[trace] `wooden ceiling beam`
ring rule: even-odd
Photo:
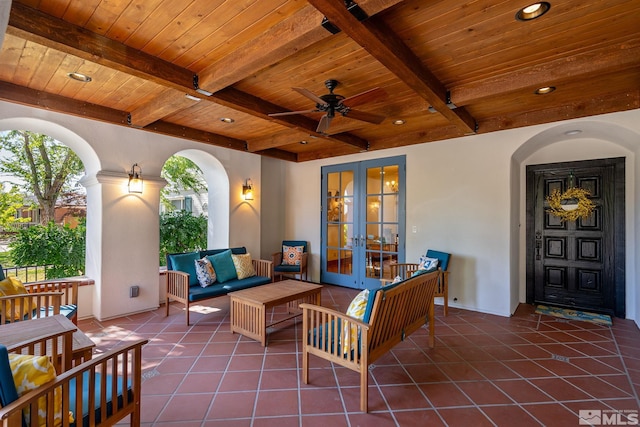
[[[330,0],[307,0],[311,4],[328,18],[330,22],[338,27],[395,75],[431,104],[436,110],[465,133],[474,133],[476,129],[476,121],[463,107],[451,108],[448,102],[447,90],[444,86],[397,35],[390,30],[381,18],[373,16],[361,22],[348,11],[342,1]]]
[[[255,153],[262,156],[266,156],[292,162],[300,162],[299,158],[297,154],[289,152],[275,148],[271,148]]]
[[[247,149],[251,152],[257,152],[281,146],[288,145],[305,140],[309,141],[310,137],[308,134],[303,134],[287,129],[280,132],[273,133],[260,138],[251,139],[247,141]]]
[[[128,112],[114,109],[65,97],[21,86],[6,82],[0,82],[0,99],[7,101],[41,109],[48,110],[119,125],[128,126],[129,118]]]
[[[320,25],[324,16],[315,7],[307,6],[237,49],[232,53],[198,72],[199,86],[210,92],[215,92],[233,84],[273,64],[277,63],[314,44],[333,35]],[[363,0],[358,3],[371,17],[401,2],[403,0]]]
[[[187,139],[211,145],[242,151],[246,151],[246,143],[245,141],[200,130],[174,124],[160,120],[145,127],[144,130],[171,136],[183,139]]]
[[[479,124],[479,133],[488,133],[502,130],[511,129],[553,122],[560,119],[566,120],[640,108],[640,89],[608,94],[591,99],[543,109],[505,115],[481,120]]]
[[[10,34],[71,55],[165,86],[171,87],[178,90],[193,89],[194,73],[188,70],[135,49],[105,37],[46,14],[13,0],[6,33]]]
[[[116,125],[129,126],[129,113],[127,112],[80,101],[58,95],[48,93],[5,82],[0,82],[0,100],[16,103],[28,106],[67,114],[87,119],[96,120]],[[180,138],[193,140],[198,142],[246,152],[246,145],[245,141],[195,129],[187,128],[161,121],[158,121],[146,127],[143,130]]]
[[[187,97],[185,91],[178,91],[174,89],[167,88],[159,95],[154,98],[153,102],[149,102],[136,109],[131,112],[131,125],[137,127],[144,127],[175,112],[192,106],[200,101]]]
[[[586,52],[546,62],[541,65],[525,68],[471,83],[461,84],[451,88],[451,99],[457,105],[461,106],[480,103],[487,98],[529,88],[534,88],[566,81],[571,81],[589,74],[596,75],[604,75],[610,71],[636,67],[640,67],[640,39],[633,39],[620,44],[613,50],[610,45],[604,47],[591,49]]]

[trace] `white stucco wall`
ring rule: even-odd
[[[82,290],[79,311],[81,317],[93,315],[100,320],[156,308],[159,302],[159,235],[159,192],[164,182],[159,176],[164,162],[175,153],[184,152],[200,166],[207,169],[208,186],[211,190],[209,206],[215,203],[216,215],[210,215],[214,231],[209,236],[210,247],[246,246],[251,253],[260,253],[260,157],[256,155],[154,134],[123,126],[117,126],[0,101],[0,130],[27,129],[48,134],[71,147],[84,162],[86,175],[83,179],[88,194],[86,274],[96,281],[92,291]],[[140,195],[128,194],[126,184],[132,163],[141,165],[145,191]],[[241,200],[241,187],[246,178],[251,178],[256,188],[255,199],[252,203]],[[128,288],[132,285],[140,286],[140,297],[130,299]]]
[[[626,309],[628,318],[637,319],[640,308],[640,296],[637,291],[640,280],[638,266],[640,237],[638,232],[640,191],[638,161],[640,146],[640,109],[625,112],[467,137],[297,164],[282,162],[286,172],[285,231],[286,237],[311,241],[311,280],[319,281],[320,243],[320,168],[325,165],[407,154],[407,216],[406,261],[415,260],[429,248],[451,252],[449,305],[506,316],[512,314],[518,303],[525,301],[525,245],[524,238],[525,188],[524,171],[529,164],[626,156]],[[565,130],[579,127],[585,129],[577,138],[564,135]],[[415,225],[417,233],[410,232]]]

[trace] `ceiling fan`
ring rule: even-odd
[[[336,94],[333,91],[339,84],[338,80],[330,79],[325,81],[325,86],[329,89],[329,93],[324,95],[318,96],[308,90],[303,88],[293,87],[292,89],[316,102],[316,107],[310,110],[294,111],[268,114],[272,117],[299,114],[303,114],[321,112],[325,113],[320,120],[317,127],[316,132],[321,133],[325,133],[328,129],[333,118],[337,112],[345,117],[363,121],[375,124],[379,124],[386,118],[383,116],[351,109],[352,107],[377,100],[386,97],[386,92],[380,88],[374,88],[356,95],[346,98],[342,95]]]

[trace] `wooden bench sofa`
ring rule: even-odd
[[[225,295],[230,292],[266,284],[273,281],[273,264],[271,260],[251,259],[256,275],[251,277],[227,280],[222,283],[217,282],[207,287],[200,286],[195,269],[195,261],[204,257],[216,256],[230,250],[233,255],[247,255],[245,246],[225,249],[215,249],[178,254],[167,254],[167,260],[166,311],[168,317],[170,299],[185,304],[186,324],[190,324],[189,307],[193,303]]]
[[[363,321],[359,321],[347,315],[328,308],[309,304],[300,304],[303,311],[303,343],[302,350],[303,382],[308,385],[309,377],[309,355],[312,354],[360,373],[360,407],[363,412],[368,412],[368,367],[397,344],[424,325],[429,320],[429,347],[435,346],[434,315],[434,296],[438,279],[438,272],[417,275],[401,282],[370,291]]]

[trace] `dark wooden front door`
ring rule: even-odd
[[[604,313],[624,318],[624,158],[527,166],[527,302],[559,306]],[[554,190],[564,191],[571,185],[589,190],[595,209],[589,218],[566,222],[547,212],[548,204],[545,198]]]

